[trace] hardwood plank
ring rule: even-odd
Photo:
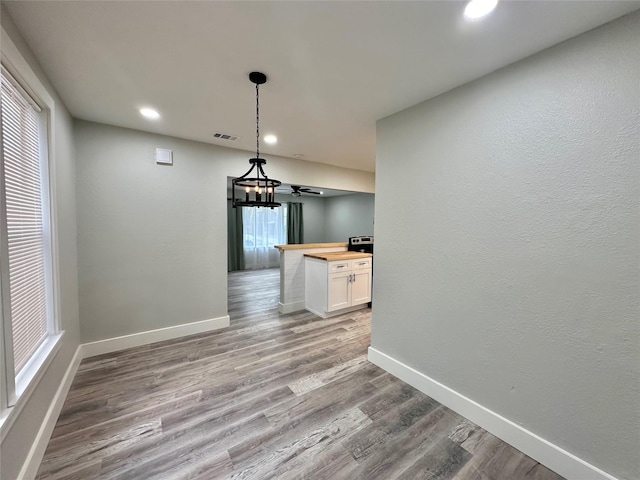
[[[101,437],[87,443],[83,443],[72,449],[65,449],[58,451],[47,452],[40,468],[42,475],[50,474],[57,475],[63,478],[75,472],[79,466],[89,466],[86,464],[95,464],[98,460],[122,450],[127,450],[137,443],[151,437],[159,437],[161,432],[160,420],[132,426],[113,435]]]
[[[443,438],[425,451],[424,455],[408,468],[399,475],[398,480],[411,480],[417,478],[421,478],[427,480],[451,480],[472,455],[465,450],[457,443],[446,438]]]
[[[76,448],[81,445],[105,437],[115,435],[132,424],[144,423],[160,419],[164,413],[174,411],[186,405],[197,403],[201,398],[201,392],[195,392],[165,403],[153,402],[144,408],[137,404],[134,409],[106,410],[95,413],[92,412],[71,422],[63,421],[59,423],[55,430],[56,435],[51,438],[47,451],[53,453],[59,450]]]
[[[360,369],[367,361],[366,355],[361,355],[345,362],[334,366],[330,368],[307,376],[288,385],[291,390],[298,396],[305,394],[323,386],[332,381],[339,379]]]
[[[354,408],[349,410],[333,419],[329,422],[315,429],[304,432],[293,437],[291,442],[274,449],[266,450],[264,455],[252,462],[236,462],[232,460],[238,471],[231,478],[241,480],[248,480],[279,479],[286,473],[296,472],[304,465],[311,461],[337,444],[341,439],[368,424],[372,421],[358,409]]]

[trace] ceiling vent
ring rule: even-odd
[[[239,136],[221,133],[214,133],[213,136],[214,138],[222,140],[231,141],[235,142],[236,141],[240,138]]]

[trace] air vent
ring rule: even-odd
[[[240,138],[239,136],[221,133],[214,133],[213,136],[214,138],[222,140],[231,141],[235,142],[236,141]]]

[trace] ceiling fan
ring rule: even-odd
[[[300,197],[302,193],[308,194],[312,194],[319,195],[322,193],[318,191],[313,191],[312,189],[304,187],[293,185],[291,187],[291,195],[294,197]]]

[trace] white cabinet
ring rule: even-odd
[[[352,305],[364,304],[370,302],[371,300],[372,280],[371,269],[365,270],[355,270],[352,275],[353,275],[351,286],[351,301]]]
[[[362,308],[371,300],[372,274],[372,266],[371,257],[336,261],[328,261],[306,257],[305,262],[305,308],[310,311],[324,318]]]
[[[326,311],[329,312],[352,306],[351,293],[351,281],[352,275],[349,270],[344,272],[336,273],[332,273],[328,275],[328,287]]]

